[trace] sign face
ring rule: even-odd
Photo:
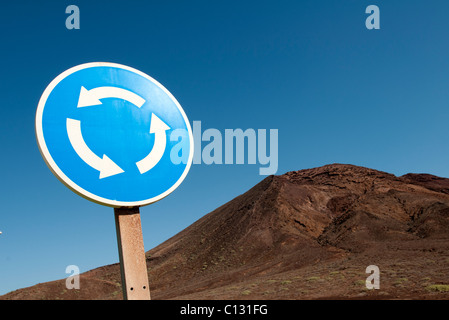
[[[44,159],[51,170],[65,185],[80,195],[94,202],[114,207],[131,207],[147,205],[161,199],[169,194],[180,185],[189,171],[193,157],[193,135],[188,119],[181,106],[168,90],[149,76],[135,69],[118,64],[98,62],[80,65],[67,70],[53,80],[45,90],[39,102],[36,115],[36,135],[39,148]],[[183,132],[188,144],[183,144],[182,157],[186,161],[171,161],[171,151]],[[178,133],[174,142],[170,140],[170,135],[176,129]]]

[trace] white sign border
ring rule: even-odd
[[[190,169],[193,159],[194,142],[192,130],[188,119],[182,107],[176,99],[164,86],[154,79],[146,74],[134,68],[115,63],[103,62],[91,62],[75,66],[65,71],[55,78],[47,87],[43,93],[39,101],[36,113],[35,122],[35,131],[39,149],[45,162],[54,175],[64,184],[75,193],[85,198],[98,204],[104,205],[116,208],[129,207],[141,207],[159,201],[171,193],[182,183]],[[181,176],[173,186],[158,196],[149,199],[138,201],[120,201],[104,198],[96,195],[80,187],[65,175],[55,162],[52,157],[48,149],[43,135],[42,120],[44,108],[48,98],[53,89],[64,79],[77,71],[93,67],[112,67],[127,70],[137,74],[151,81],[166,93],[176,105],[182,115],[188,129],[190,145],[190,151],[187,164]]]

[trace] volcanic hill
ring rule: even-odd
[[[152,299],[395,299],[449,299],[449,179],[426,174],[408,174],[400,177],[384,172],[352,165],[333,164],[321,167],[291,172],[278,176],[269,176],[251,189],[201,218],[190,226],[146,253]],[[81,274],[81,290],[66,290],[64,279],[17,290],[0,297],[0,299],[121,299],[120,270],[118,263],[98,268]],[[380,290],[368,290],[365,285],[366,267],[376,265],[380,270]]]

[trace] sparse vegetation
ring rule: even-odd
[[[397,280],[396,278],[395,284],[401,284],[408,281],[408,279],[406,278],[398,278]]]
[[[316,281],[320,280],[320,277],[316,276],[313,276],[306,279],[308,281]]]
[[[244,290],[244,292],[243,290],[241,294],[246,296],[247,295],[248,295],[252,292],[249,290]]]
[[[354,282],[354,285],[359,286],[365,286],[366,288],[366,280],[358,280]]]
[[[430,285],[426,287],[427,290],[435,292],[449,292],[449,285],[437,284],[433,285]]]

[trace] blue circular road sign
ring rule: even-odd
[[[112,63],[97,62],[79,65],[64,72],[53,80],[45,90],[39,102],[36,115],[36,135],[39,148],[45,161],[53,173],[67,186],[80,195],[94,202],[114,207],[125,207],[144,206],[162,199],[178,187],[188,173],[193,157],[193,135],[187,116],[178,102],[169,91],[154,79],[140,71],[126,66]],[[170,150],[179,143],[179,138],[183,138],[183,148],[176,152],[182,152],[182,161],[172,161]],[[170,134],[176,130],[175,139],[170,139]]]

